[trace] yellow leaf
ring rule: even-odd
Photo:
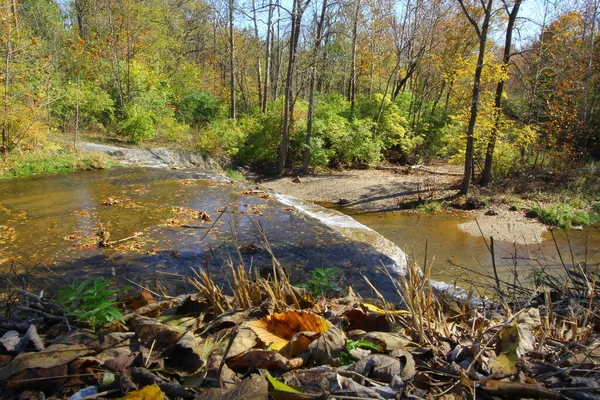
[[[513,325],[503,327],[499,333],[500,340],[499,345],[500,354],[490,363],[490,369],[492,373],[503,375],[510,375],[516,373],[518,360],[519,359],[517,351],[520,341],[520,336],[518,326],[515,322]]]
[[[260,320],[250,322],[246,325],[254,331],[260,340],[271,347],[269,348],[277,351],[285,347],[294,336],[301,332],[314,332],[321,334],[329,330],[332,326],[330,322],[315,314],[304,312],[291,311],[287,312],[273,314],[265,317]]]
[[[410,315],[410,312],[406,310],[388,311],[387,311],[376,306],[372,304],[366,303],[361,303],[361,306],[366,310],[370,312],[372,312],[376,314],[383,315],[389,314],[392,315]]]
[[[164,396],[160,388],[156,385],[149,385],[140,390],[127,393],[125,397],[121,398],[123,400],[164,400]]]

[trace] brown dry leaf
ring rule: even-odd
[[[200,398],[206,400],[257,400],[269,398],[268,385],[266,379],[262,376],[255,374],[250,377],[251,378],[246,379],[239,385],[228,390],[218,389],[211,389],[200,392]]]
[[[230,368],[244,368],[251,367],[269,369],[277,369],[288,370],[298,368],[304,364],[304,360],[297,358],[289,360],[277,352],[276,351],[260,350],[251,350],[236,358],[229,359],[227,363]]]
[[[309,348],[315,364],[324,365],[339,366],[339,357],[341,353],[345,348],[346,342],[346,337],[343,331],[335,327],[324,333],[320,338],[319,338],[310,344]]]
[[[27,368],[17,373],[2,385],[2,389],[7,390],[19,391],[23,390],[42,389],[45,391],[53,391],[63,386],[66,380],[66,375],[68,375],[68,364],[63,364],[48,368]],[[32,353],[37,355],[40,353]]]
[[[305,312],[291,311],[281,313],[276,313],[263,318],[260,320],[250,322],[246,325],[255,332],[260,340],[269,345],[273,350],[279,350],[286,346],[293,337],[300,332],[314,332],[321,334],[329,330],[332,326],[330,322],[315,314]]]
[[[14,351],[25,351],[29,347],[33,347],[34,350],[39,351],[43,350],[45,347],[43,341],[38,334],[36,325],[32,324],[29,328],[16,347]]]
[[[135,297],[131,297],[125,300],[125,307],[130,310],[137,310],[145,306],[156,303],[156,301],[153,297],[151,293],[145,288],[139,295]]]
[[[390,355],[397,358],[401,362],[402,370],[400,376],[403,381],[411,378],[415,375],[416,371],[416,365],[412,354],[408,351],[404,349],[399,349],[399,350],[392,351]]]
[[[212,353],[207,359],[205,368],[206,372],[206,378],[212,379],[216,381],[220,380],[223,388],[235,387],[240,380],[234,372],[225,364],[221,367],[222,360],[222,356],[215,353]],[[220,370],[220,377],[218,374]]]
[[[91,353],[93,351],[82,345],[72,345],[56,344],[51,346],[40,352],[26,352],[18,354],[8,365],[0,369],[0,381],[3,381],[16,374],[27,369],[32,369],[39,368],[46,369],[64,365],[80,357]]]
[[[358,308],[349,311],[344,314],[348,322],[348,330],[378,331],[390,331],[391,326],[385,315],[368,312]]]
[[[198,349],[197,341],[193,334],[189,331],[184,334],[170,351],[167,357],[165,357],[165,366],[167,369],[179,371],[188,371],[193,372],[199,369],[203,364],[201,353]]]
[[[109,333],[103,332],[94,332],[87,330],[75,330],[67,333],[55,339],[53,344],[76,345],[82,345],[90,349],[98,352],[113,348],[120,346],[128,346],[135,334],[132,332],[113,332]]]
[[[246,352],[254,347],[257,343],[257,335],[251,329],[243,327],[239,329],[237,334],[227,354],[227,358],[235,357],[241,354]]]
[[[392,351],[404,348],[412,342],[411,338],[398,333],[380,332],[356,333],[350,332],[349,335],[352,340],[366,340],[378,346],[385,351]]]
[[[302,353],[308,349],[311,343],[320,337],[320,333],[314,332],[299,332],[290,339],[290,340],[280,351],[281,354],[289,358],[296,356]]]
[[[350,370],[367,377],[371,377],[384,382],[389,383],[391,382],[393,377],[402,373],[402,366],[399,360],[394,357],[381,354],[374,354],[366,357],[356,363],[350,367]]]
[[[176,344],[187,331],[183,328],[182,328],[160,324],[156,319],[139,316],[133,317],[133,327],[137,336],[142,343],[151,343],[155,342],[154,347],[155,350],[163,350]]]

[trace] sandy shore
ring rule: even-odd
[[[456,193],[460,177],[441,173],[455,174],[461,172],[459,167],[443,165],[426,168],[439,173],[415,172],[406,174],[379,170],[353,170],[335,171],[296,178],[288,177],[259,180],[260,185],[280,193],[315,202],[336,203],[359,210],[385,212],[400,210],[400,204],[409,201],[443,199]],[[467,212],[474,218],[471,222],[460,224],[459,229],[475,236],[493,237],[498,240],[525,244],[539,242],[542,235],[546,230],[546,226],[533,219],[526,218],[523,211],[510,211],[507,205],[496,204],[490,207]]]

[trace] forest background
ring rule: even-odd
[[[563,171],[600,156],[598,100],[600,89],[600,47],[598,43],[599,0],[205,0],[1,0],[0,19],[1,144],[5,171],[14,159],[59,158],[81,139],[108,140],[150,146],[167,144],[255,165],[280,174],[287,168],[301,168],[304,172],[339,166],[372,166],[381,162],[412,163],[443,157],[465,165],[465,176],[461,190],[466,195],[473,175],[484,184],[529,168]]]

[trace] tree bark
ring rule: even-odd
[[[504,89],[505,80],[504,78],[497,83],[495,95],[495,116],[493,128],[487,145],[485,163],[480,182],[484,187],[490,183],[492,176],[492,170],[495,147],[498,135],[500,121],[502,102],[502,97]],[[516,19],[522,0],[515,0],[513,7],[508,14],[509,17],[507,25],[503,56],[503,69],[508,70],[511,55],[512,37],[513,30]],[[505,6],[508,12],[508,10],[505,0],[503,0]]]
[[[474,133],[479,107],[479,100],[481,77],[484,64],[485,51],[488,32],[492,11],[493,0],[487,0],[486,4],[482,0],[483,16],[483,20],[480,27],[478,22],[474,19],[464,5],[464,0],[458,0],[459,3],[465,15],[473,26],[479,40],[479,52],[474,76],[471,106],[471,110],[467,133],[464,169],[464,176],[459,193],[461,195],[468,195],[473,173],[474,141]]]
[[[351,60],[350,75],[348,89],[348,99],[351,104],[351,115],[353,118],[355,108],[356,86],[356,61],[357,39],[357,35],[358,25],[360,14],[361,0],[356,0],[356,5],[352,27],[352,35],[351,56]]]
[[[267,113],[268,105],[269,81],[271,69],[271,56],[272,48],[271,44],[272,28],[272,22],[273,10],[272,1],[269,1],[268,11],[267,26],[266,46],[265,55],[265,61],[264,86],[262,98],[261,108],[263,113]]]
[[[310,74],[309,99],[307,122],[307,130],[305,140],[305,148],[303,154],[303,166],[302,170],[303,174],[308,174],[309,165],[310,163],[311,151],[310,149],[313,123],[314,103],[314,95],[316,83],[316,70],[322,38],[323,27],[325,20],[325,16],[327,9],[327,0],[323,0],[321,14],[317,26],[316,38],[312,58],[312,62]]]
[[[234,24],[235,18],[234,14],[235,10],[234,4],[234,0],[229,0],[229,47],[230,75],[230,111],[229,118],[233,120],[236,118],[236,102],[235,79],[235,53]]]
[[[296,59],[296,55],[303,13],[311,0],[307,0],[303,6],[302,0],[294,0],[291,18],[291,33],[289,49],[288,67],[286,75],[286,80],[284,105],[283,128],[282,137],[279,150],[279,156],[277,172],[280,176],[283,172],[285,167],[289,145],[289,137],[292,123],[293,123],[294,98],[293,87],[293,81]]]

